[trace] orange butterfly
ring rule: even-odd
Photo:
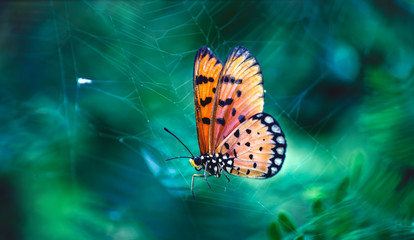
[[[190,163],[198,171],[204,168],[204,174],[194,174],[192,178],[191,189],[194,198],[193,186],[195,177],[204,177],[208,185],[207,177],[212,176],[220,177],[222,172],[230,182],[226,173],[244,177],[262,179],[270,178],[280,171],[285,158],[286,146],[285,136],[276,120],[271,116],[263,112],[264,98],[263,81],[260,67],[257,61],[246,48],[240,46],[233,49],[224,65],[213,53],[209,48],[203,46],[198,51],[195,58],[193,82],[194,90],[195,111],[198,140],[201,155],[195,157],[191,152],[176,136],[166,129],[172,135],[185,146],[192,156]],[[168,160],[185,157],[175,157]]]

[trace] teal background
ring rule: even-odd
[[[296,1],[233,2],[115,1],[80,1],[0,2],[0,239],[318,239],[413,239],[414,197],[414,82],[414,4],[410,0],[368,1]],[[185,149],[162,128],[169,127],[195,154],[199,154],[195,127],[192,84],[193,61],[197,49],[204,45],[210,47],[223,61],[238,44],[247,47],[261,64],[266,92],[265,111],[277,119],[285,132],[288,146],[286,160],[281,172],[271,179],[257,180],[232,177],[229,184],[225,178],[210,178],[211,191],[202,179],[195,179],[195,201],[190,195],[191,176],[196,172],[185,158],[164,162],[171,157],[188,155]],[[90,79],[83,85],[79,78]]]

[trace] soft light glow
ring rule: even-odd
[[[84,78],[78,78],[78,84],[91,84],[92,82],[92,80]]]

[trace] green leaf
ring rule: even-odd
[[[276,221],[274,221],[269,225],[268,232],[270,239],[275,240],[281,240],[282,238],[282,234],[279,225]]]
[[[323,211],[324,210],[323,207],[322,199],[318,199],[314,201],[312,205],[312,212],[314,216],[316,216],[320,215]]]
[[[289,233],[291,233],[295,231],[296,229],[293,223],[288,216],[284,213],[280,213],[278,217],[278,220],[284,232]]]
[[[362,170],[363,163],[365,158],[363,152],[359,151],[357,151],[354,155],[352,160],[351,161],[351,181],[354,185],[357,182],[360,177]]]
[[[349,179],[347,176],[346,178],[344,178],[338,186],[335,193],[334,202],[336,202],[336,203],[340,202],[344,199],[347,194],[350,180]]]
[[[298,235],[295,239],[294,237],[294,240],[304,240],[305,239],[303,234]]]

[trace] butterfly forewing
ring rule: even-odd
[[[228,172],[234,175],[252,178],[268,178],[276,174],[281,168],[285,158],[286,146],[285,136],[276,120],[268,114],[264,113],[258,113],[253,116],[241,124],[221,142],[217,148],[216,152],[219,152],[229,160],[223,168]]]
[[[211,128],[209,133],[210,137],[210,147],[213,151],[221,141],[239,125],[255,114],[263,111],[264,97],[262,76],[259,64],[256,59],[252,56],[248,50],[243,47],[236,47],[229,55],[221,73],[219,82],[217,86],[217,92],[211,115],[212,123]]]
[[[214,97],[220,73],[223,67],[221,62],[212,52],[208,47],[201,47],[196,54],[195,60],[193,80],[194,92],[195,110],[197,130],[200,153],[205,155],[209,150],[208,142],[210,124],[211,122],[211,113],[212,113]]]

